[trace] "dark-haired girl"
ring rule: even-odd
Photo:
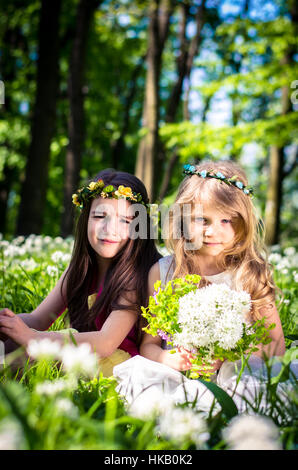
[[[148,273],[152,265],[161,258],[150,235],[150,220],[148,212],[149,202],[146,188],[139,179],[128,173],[108,169],[102,171],[90,182],[73,195],[73,203],[81,208],[81,212],[77,222],[73,252],[70,264],[54,288],[40,305],[30,314],[15,314],[8,309],[0,310],[0,333],[6,335],[6,352],[12,350],[16,344],[26,347],[31,339],[41,339],[47,337],[54,340],[64,340],[59,332],[46,331],[55,319],[67,308],[73,335],[77,344],[88,343],[101,359],[102,369],[105,375],[110,375],[114,365],[138,354],[138,347],[140,339],[140,306],[146,304],[148,295],[147,290]],[[141,223],[143,234],[142,238],[131,230],[138,213],[142,213]],[[136,211],[136,207],[144,210]]]

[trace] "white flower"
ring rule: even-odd
[[[291,267],[293,268],[297,268],[298,266],[298,253],[295,254],[295,255],[291,257]]]
[[[54,263],[58,263],[62,261],[64,255],[63,252],[59,251],[55,251],[51,256],[51,258]]]
[[[9,244],[4,250],[4,256],[13,258],[14,257],[23,256],[26,252],[25,248],[23,247],[19,247],[12,244]]]
[[[16,422],[8,418],[6,418],[1,421],[0,426],[0,450],[21,450],[25,448],[25,441],[23,433],[20,425]]]
[[[278,253],[271,253],[268,258],[269,263],[276,264],[280,262],[282,258],[282,256]]]
[[[173,407],[171,410],[167,409],[166,413],[162,414],[159,419],[159,425],[158,429],[161,434],[162,435],[178,443],[182,443],[186,440],[190,440],[195,443],[196,447],[199,448],[208,440],[209,434],[206,422],[199,413],[190,408],[185,408]]]
[[[53,341],[47,338],[39,340],[32,340],[28,343],[27,350],[28,354],[35,359],[48,359],[46,360],[56,359],[62,362],[64,370],[72,375],[76,376],[82,374],[90,377],[94,377],[98,370],[98,359],[96,355],[91,352],[91,347],[88,343],[84,343],[78,346],[75,346],[71,344],[62,345],[57,341]],[[45,386],[48,387],[49,383]]]
[[[20,244],[24,243],[25,239],[25,237],[23,236],[19,236],[15,238],[13,238],[15,239],[11,242],[16,245],[20,245]]]
[[[9,246],[9,242],[7,240],[4,240],[0,241],[0,247],[3,248],[7,248]]]
[[[164,412],[165,409],[168,409],[174,406],[174,404],[169,397],[154,388],[152,390],[150,387],[144,391],[138,396],[133,400],[127,411],[130,416],[144,420],[149,420]],[[144,406],[144,401],[146,402],[146,406]]]
[[[30,340],[27,347],[27,351],[30,356],[35,359],[56,359],[60,357],[62,345],[57,341],[53,341],[47,338],[39,340]]]
[[[61,353],[61,357],[63,364],[63,368],[68,372],[75,375],[83,373],[82,374],[92,377],[97,373],[98,367],[98,360],[95,354],[91,352],[91,347],[89,343],[84,343],[78,346],[70,345],[64,346]]]
[[[63,255],[62,260],[61,258],[62,263],[68,263],[70,261],[71,257],[72,256],[68,253],[67,253]]]
[[[276,268],[277,271],[285,269],[287,269],[291,268],[291,265],[289,259],[285,257],[284,257],[277,263]]]
[[[287,256],[291,257],[295,255],[296,254],[296,250],[295,247],[288,247],[284,250],[284,254]]]
[[[58,270],[57,267],[53,266],[50,265],[49,267],[48,265],[46,271],[49,276],[53,277],[57,275],[58,274]]]
[[[60,398],[56,400],[55,404],[58,411],[60,413],[74,419],[78,417],[79,415],[78,408],[74,405],[72,401],[67,398]]]
[[[40,395],[44,395],[51,396],[56,395],[69,389],[70,388],[70,384],[68,381],[60,379],[56,379],[58,380],[51,381],[47,380],[43,382],[36,385],[35,391]]]
[[[243,291],[238,292],[229,288],[226,284],[213,284],[204,288],[198,289],[187,294],[179,299],[178,322],[182,329],[181,333],[174,334],[174,343],[191,350],[197,347],[206,347],[212,350],[212,346],[217,342],[219,346],[227,350],[233,349],[241,338],[243,333],[243,324],[248,322],[246,317],[250,309],[251,303],[250,297],[248,293]]]
[[[34,259],[30,258],[29,259],[21,260],[19,264],[24,270],[31,271],[37,268],[38,266]]]
[[[233,450],[281,450],[282,448],[281,444],[279,441],[279,431],[278,429],[271,419],[261,416],[252,416],[244,414],[236,417],[232,419],[227,427],[223,431],[223,436],[228,445],[229,448]]]
[[[40,237],[36,237],[34,240],[34,246],[41,248],[43,244],[43,239]]]

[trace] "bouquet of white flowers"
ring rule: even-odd
[[[149,324],[143,330],[154,336],[158,335],[174,347],[182,347],[192,352],[193,357],[192,361],[193,367],[190,376],[194,378],[200,376],[209,377],[211,364],[218,359],[234,361],[255,351],[258,343],[266,344],[271,341],[269,337],[269,329],[264,326],[264,319],[253,322],[249,321],[249,313],[251,309],[251,297],[246,291],[236,291],[231,289],[225,284],[212,284],[202,288],[197,288],[201,277],[197,275],[188,275],[183,279],[170,280],[162,290],[160,280],[154,284],[155,293],[149,300],[149,304],[147,308],[142,307],[142,314]]]

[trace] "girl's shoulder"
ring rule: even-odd
[[[173,257],[174,256],[170,255],[159,259],[155,264],[153,264],[149,271],[148,278],[149,290],[151,290],[153,285],[156,281],[161,280],[163,285],[170,280],[171,280],[173,272],[174,272],[173,267]]]
[[[172,255],[168,255],[158,260],[160,275],[160,279],[162,282],[162,284],[166,284],[168,281],[172,279],[172,276],[174,272],[174,256]]]

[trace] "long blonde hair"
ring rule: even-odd
[[[259,310],[263,307],[271,308],[275,301],[275,295],[276,287],[273,281],[272,273],[267,258],[267,252],[264,242],[263,223],[257,216],[250,196],[234,186],[225,183],[213,178],[203,178],[196,175],[187,175],[179,186],[175,202],[181,207],[186,204],[205,203],[212,204],[213,207],[230,215],[235,233],[233,248],[225,249],[220,259],[220,265],[231,272],[235,280],[236,288],[240,288],[250,293],[252,300],[252,315],[254,319],[260,318]],[[200,274],[199,252],[186,249],[186,239],[182,218],[169,211],[168,234],[164,242],[170,253],[173,253],[175,265],[173,277],[182,277],[188,274],[195,273]],[[243,168],[231,161],[222,161],[212,162],[208,161],[195,166],[198,171],[202,170],[220,172],[229,179],[236,175],[238,180],[247,186],[247,178]],[[181,230],[181,237],[176,239],[173,235],[178,225]],[[204,286],[208,283],[203,276],[200,286]]]

